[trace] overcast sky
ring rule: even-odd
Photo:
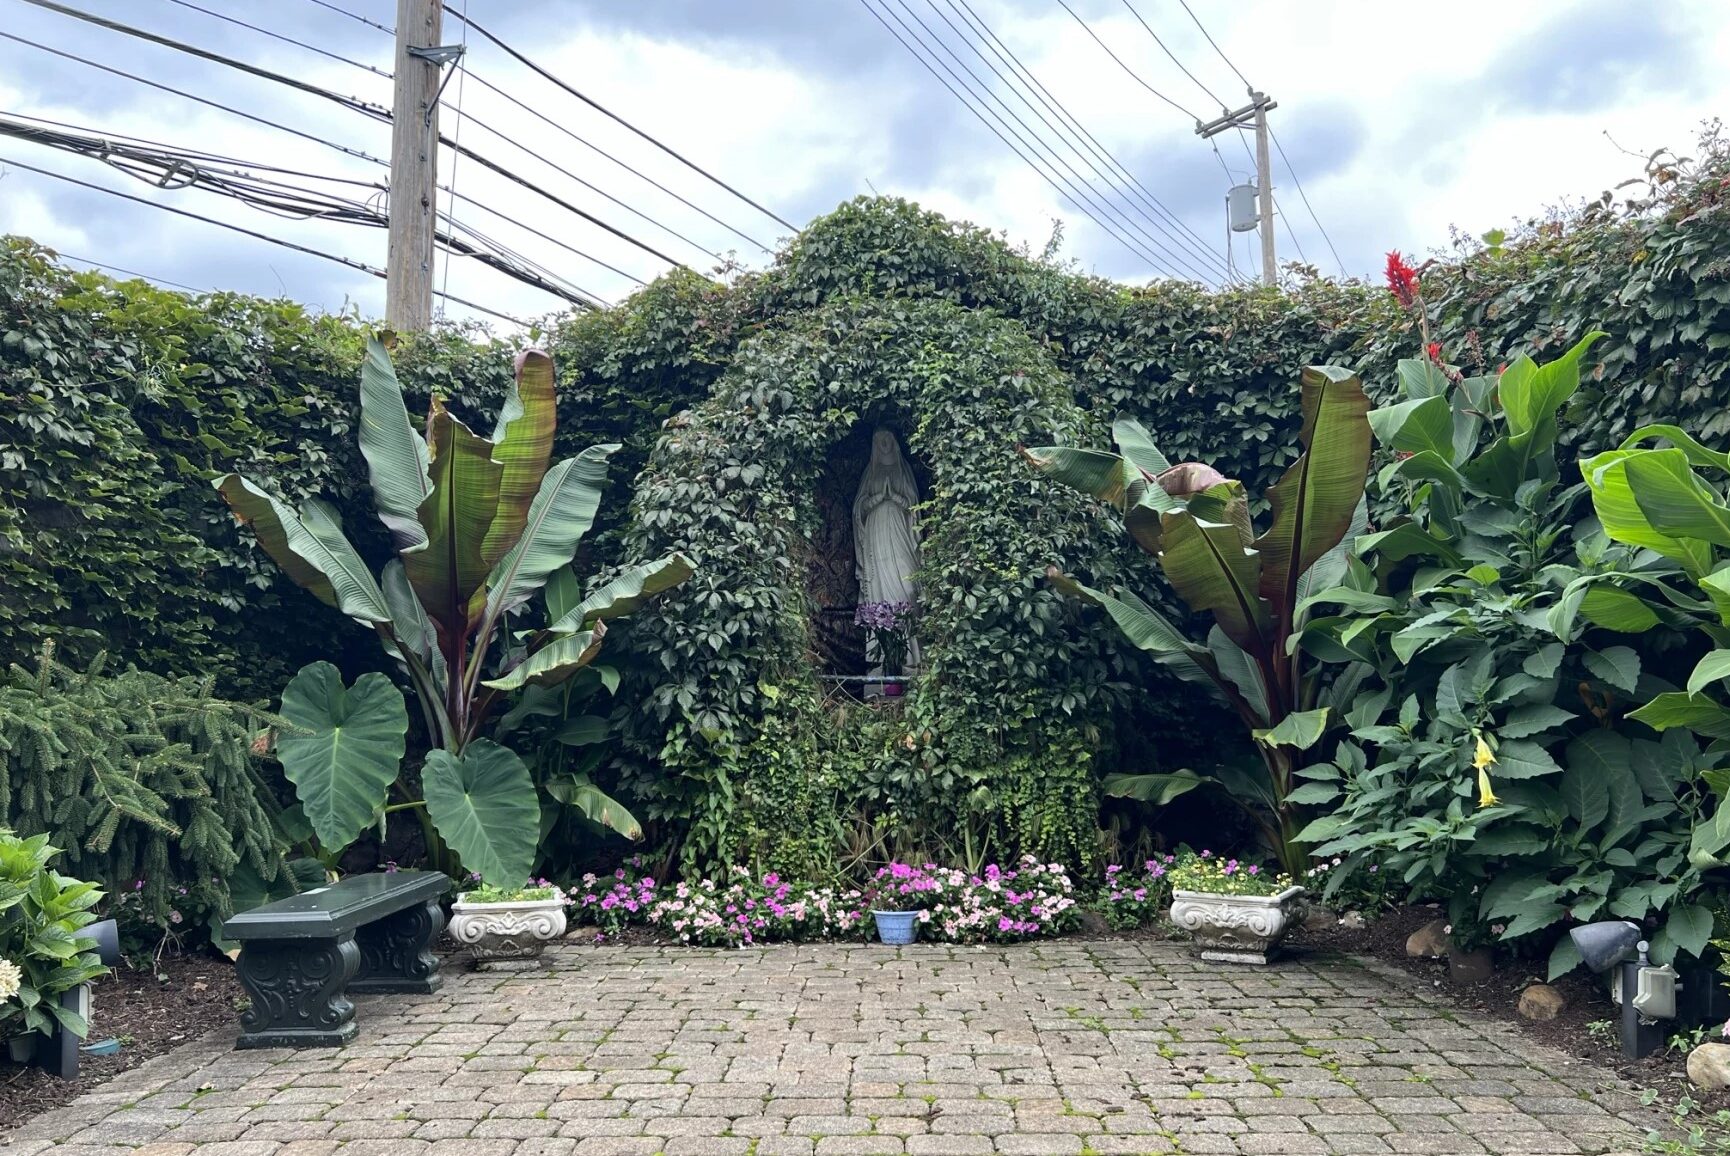
[[[1224,190],[1251,171],[1247,147],[1234,132],[1203,143],[1192,121],[1245,103],[1245,85],[1176,0],[1133,0],[1134,8],[1190,73],[1187,77],[1122,0],[1067,0],[1103,42],[1182,113],[1126,73],[1056,0],[591,0],[467,0],[476,19],[554,74],[797,227],[859,193],[897,194],[1041,249],[1061,218],[1064,256],[1088,270],[1137,283],[1167,275],[1224,277]],[[1279,259],[1305,257],[1326,272],[1374,277],[1386,249],[1423,253],[1447,246],[1453,226],[1475,235],[1596,194],[1640,169],[1625,152],[1692,145],[1701,120],[1730,109],[1730,25],[1723,0],[1543,0],[1427,6],[1367,0],[1189,0],[1226,58],[1279,103],[1270,119],[1336,257],[1275,153]],[[14,0],[0,0],[0,30],[277,122],[274,128],[14,41],[0,38],[0,110],[360,182],[322,187],[376,205],[390,127],[332,102]],[[758,268],[789,230],[469,33],[469,77],[454,75],[445,97],[476,120],[445,113],[440,127],[463,144],[667,256],[706,272],[721,253]],[[363,272],[0,163],[0,232],[27,234],[68,254],[191,286],[288,296],[322,308],[382,312],[383,282]],[[335,8],[389,26],[396,15],[392,0],[196,0],[74,0],[72,5],[381,105],[391,100],[385,77],[219,19],[220,12],[389,72],[392,38]],[[448,150],[440,174],[456,191],[454,218],[600,298],[616,301],[668,262]],[[95,160],[0,136],[0,157],[210,216],[382,269],[386,245],[382,230],[273,216],[201,190],[158,190]],[[1007,120],[1011,109],[1092,185],[1079,205],[1018,158],[883,26],[874,10],[908,41],[929,41],[940,71],[968,66],[991,84],[977,102]],[[559,299],[462,258],[438,261],[434,279],[453,294],[520,318],[557,308]],[[1032,103],[1054,125],[1080,124],[1092,139],[1071,153],[975,51],[1009,76],[1013,58],[1044,86]],[[1105,189],[1089,165],[1134,178],[1133,193]],[[1253,235],[1237,237],[1237,268],[1258,269]],[[478,82],[487,81],[545,116],[543,121]],[[447,16],[444,40],[462,42],[465,25]],[[620,162],[665,185],[689,206],[627,171]],[[971,16],[1003,46],[981,42]]]

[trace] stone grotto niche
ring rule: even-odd
[[[862,597],[862,579],[868,588],[871,580],[859,554],[859,526],[899,516],[907,518],[913,549],[917,551],[916,515],[909,509],[930,493],[930,472],[906,451],[906,442],[898,424],[888,419],[860,421],[827,455],[814,494],[816,517],[805,558],[806,584],[812,616],[812,664],[826,677],[852,680],[874,672],[874,656],[868,659],[866,631],[853,621]],[[880,462],[873,472],[874,443],[898,459],[898,463]],[[861,509],[860,490],[870,474],[869,513]],[[916,646],[908,655],[909,668],[920,664]],[[897,485],[885,476],[905,471],[904,480]],[[876,436],[881,430],[893,447],[883,446]],[[913,500],[906,502],[907,480],[911,481]],[[896,491],[885,502],[880,490]],[[886,574],[892,579],[899,569],[892,566]]]

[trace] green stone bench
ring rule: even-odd
[[[251,1008],[241,1015],[243,1030],[237,1048],[339,1046],[352,1040],[357,1030],[348,993],[433,993],[442,985],[438,960],[429,949],[446,922],[438,901],[451,886],[448,877],[438,872],[404,871],[349,876],[334,884],[239,913],[224,922],[224,937],[241,945],[237,967],[239,978],[251,997]]]

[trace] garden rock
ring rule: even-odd
[[[1362,911],[1347,911],[1339,920],[1339,926],[1345,930],[1358,931],[1363,930],[1367,925],[1367,921]]]
[[[1546,984],[1533,984],[1523,990],[1518,1000],[1517,1009],[1520,1015],[1528,1020],[1539,1021],[1553,1020],[1566,1007],[1566,1000],[1556,988]]]
[[[1315,931],[1323,931],[1331,929],[1337,925],[1339,921],[1338,913],[1324,906],[1316,906],[1311,908],[1304,918],[1303,925],[1306,930]]]
[[[1451,947],[1446,920],[1436,919],[1427,923],[1409,936],[1406,942],[1406,953],[1409,958],[1430,959],[1446,958]]]
[[[1730,1044],[1704,1043],[1691,1050],[1686,1067],[1689,1079],[1697,1087],[1706,1091],[1715,1091],[1730,1087]]]

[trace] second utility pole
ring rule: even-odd
[[[1279,106],[1262,92],[1250,89],[1251,104],[1227,113],[1209,123],[1197,122],[1196,133],[1205,139],[1232,129],[1240,129],[1253,124],[1256,136],[1257,191],[1258,195],[1263,282],[1271,287],[1277,280],[1273,218],[1273,201],[1267,112]]]
[[[441,0],[397,0],[388,240],[386,322],[396,332],[415,332],[430,328],[433,314],[433,266],[436,226],[438,124],[437,117],[441,63],[428,53],[439,45],[442,31]]]

